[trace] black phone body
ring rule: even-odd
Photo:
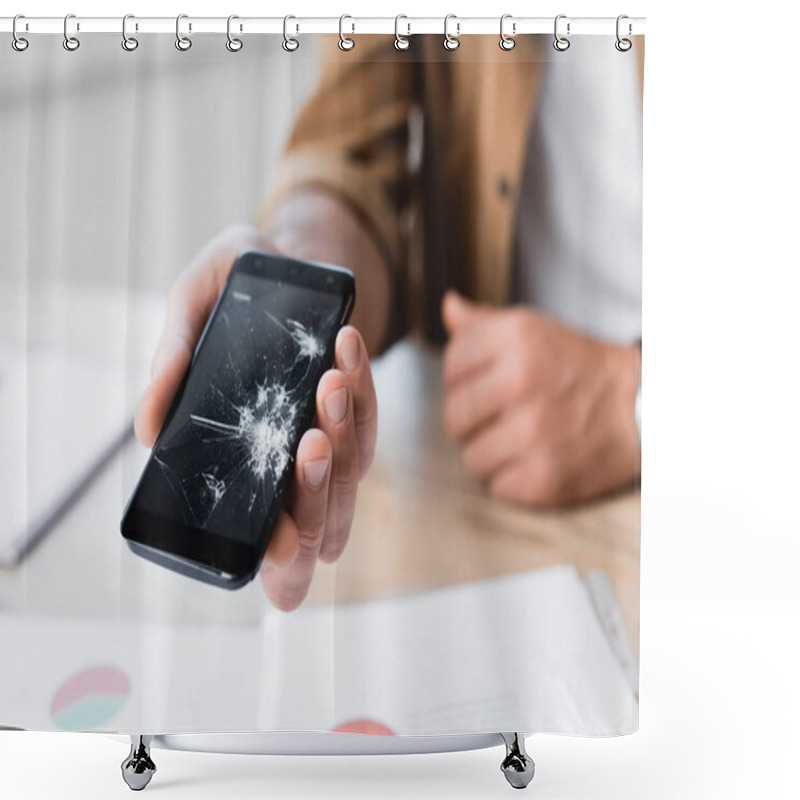
[[[336,334],[349,318],[355,299],[355,279],[348,270],[251,250],[238,257],[208,321],[141,476],[123,514],[120,531],[133,552],[153,562],[207,583],[235,590],[256,576],[292,477],[298,441],[314,420],[317,384],[323,373],[333,365]]]

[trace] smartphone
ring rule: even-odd
[[[314,420],[316,389],[322,374],[333,365],[336,334],[349,318],[355,301],[355,277],[345,269],[251,250],[238,257],[208,321],[141,476],[123,514],[120,531],[133,552],[153,562],[200,581],[231,589],[243,587],[257,574],[293,474],[297,445]]]

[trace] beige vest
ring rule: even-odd
[[[300,113],[260,219],[262,223],[283,195],[301,185],[317,184],[336,191],[349,201],[374,233],[392,267],[395,283],[390,339],[416,329],[432,340],[441,340],[440,301],[446,288],[455,287],[479,301],[499,305],[507,302],[510,287],[516,214],[528,135],[542,70],[541,48],[552,46],[552,36],[520,36],[513,51],[502,51],[498,45],[499,35],[464,36],[457,51],[444,50],[441,36],[414,36],[410,51],[398,52],[391,36],[359,36],[354,50],[345,53],[338,48],[338,36],[320,38],[321,77],[315,92]],[[409,161],[409,142],[417,128],[408,121],[421,118],[422,160],[418,170]],[[632,53],[643,72],[644,39],[636,36]]]

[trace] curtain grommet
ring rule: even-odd
[[[560,19],[567,19],[567,15],[560,14],[555,17],[554,24],[554,39],[553,46],[558,52],[563,52],[570,48],[570,41],[567,37],[571,34],[571,25],[569,20],[566,25],[566,36],[560,36],[558,29]]]
[[[229,52],[238,52],[242,49],[243,45],[242,39],[233,36],[231,30],[231,24],[234,19],[239,19],[238,15],[229,15],[227,22],[227,30],[226,32],[227,36],[226,47]],[[240,30],[241,32],[241,25]]]
[[[410,34],[411,36],[410,27],[410,23],[407,23],[407,33],[405,36],[401,36],[399,32],[399,21],[402,19],[408,19],[407,15],[401,14],[395,18],[395,38],[394,47],[399,51],[406,51],[411,47]]]
[[[344,14],[340,17],[339,24],[339,40],[338,45],[341,50],[346,52],[351,50],[355,47],[355,42],[353,38],[345,36],[343,32],[343,24],[346,19],[352,19],[352,16],[348,14]],[[352,32],[355,32],[355,24],[352,22]]]
[[[621,21],[630,18],[626,15],[621,15],[617,17],[616,24],[616,37],[615,48],[620,52],[629,52],[632,48],[632,39],[625,37],[621,37],[620,30]],[[629,21],[628,26],[628,36],[631,36],[632,32],[632,25]]]
[[[25,38],[20,36],[17,30],[18,20],[25,19],[25,15],[19,14],[14,16],[12,26],[12,48],[18,52],[23,52],[28,48],[29,44],[28,40]]]
[[[457,18],[457,14],[449,14],[445,16],[444,25],[444,36],[443,45],[445,49],[451,52],[457,50],[460,45],[458,37],[460,34],[460,23]],[[456,19],[456,35],[454,36],[449,33],[448,27],[450,19]]]
[[[128,35],[127,30],[127,24],[129,19],[134,19],[134,15],[130,14],[126,14],[123,18],[122,25],[122,40],[121,45],[124,50],[128,52],[134,52],[138,47],[139,43],[137,38]],[[136,30],[138,30],[138,23],[136,26]]]
[[[505,33],[504,29],[505,19],[513,19],[513,15],[509,14],[503,14],[500,19],[500,36],[499,47],[506,52],[511,50],[515,47],[516,43],[513,37],[516,33],[516,23],[512,21],[512,35],[510,36]]]
[[[192,40],[187,36],[182,35],[180,28],[181,20],[188,18],[188,14],[179,14],[176,19],[176,37],[175,46],[179,51],[184,52],[190,49],[192,45]],[[191,22],[189,25],[189,30],[191,33]]]
[[[65,16],[64,21],[64,39],[62,44],[65,50],[73,52],[79,48],[80,42],[78,38],[69,34],[68,28],[69,20],[77,18],[75,14],[70,13]],[[80,30],[78,22],[76,24],[76,31]]]
[[[293,52],[297,50],[299,46],[299,39],[288,36],[288,26],[289,20],[296,20],[296,17],[292,15],[288,15],[284,17],[283,30],[283,39],[282,46],[285,51],[289,52]],[[299,25],[296,25],[296,32],[299,32]]]

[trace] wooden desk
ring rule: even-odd
[[[374,370],[379,404],[379,433],[375,464],[360,485],[355,520],[346,549],[335,566],[319,562],[307,602],[352,602],[469,582],[561,564],[573,564],[581,574],[601,569],[610,579],[625,622],[628,636],[638,659],[640,492],[632,491],[575,508],[543,512],[494,501],[484,486],[470,477],[462,467],[458,448],[445,432],[442,421],[443,384],[440,353],[406,341],[375,362]]]

